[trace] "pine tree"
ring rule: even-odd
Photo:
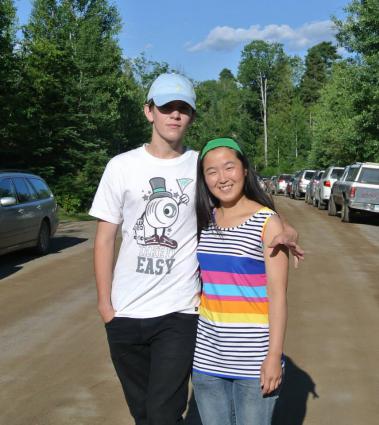
[[[305,71],[300,84],[300,96],[305,106],[308,107],[316,102],[319,97],[320,90],[327,81],[328,77],[330,74],[332,64],[339,58],[336,47],[329,42],[322,42],[310,48],[305,60]]]
[[[16,108],[16,101],[17,99],[15,90],[18,73],[18,61],[14,50],[16,41],[15,37],[16,29],[16,11],[12,0],[0,0],[0,145],[2,153],[0,157],[0,166],[8,168],[13,165],[6,162],[6,158],[15,146],[13,140],[13,131],[17,124],[15,120],[14,112]]]

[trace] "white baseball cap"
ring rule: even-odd
[[[191,106],[195,111],[196,109],[195,100],[196,102],[196,95],[192,84],[189,79],[179,74],[173,73],[165,73],[157,77],[151,86],[147,96],[147,102],[154,101],[155,106],[162,106],[172,101],[177,101],[177,100],[185,102]]]

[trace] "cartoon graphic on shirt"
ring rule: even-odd
[[[186,205],[189,201],[188,195],[184,193],[185,188],[194,180],[188,178],[176,179],[181,195],[177,192],[174,194],[166,189],[166,182],[164,178],[160,177],[155,177],[149,180],[152,191],[149,196],[145,195],[143,199],[148,200],[145,210],[134,226],[134,237],[139,245],[146,246],[151,246],[158,245],[172,249],[176,249],[178,245],[176,241],[168,236],[172,226],[177,220],[179,216],[179,206],[182,204]],[[175,199],[179,197],[178,201]]]

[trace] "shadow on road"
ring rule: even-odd
[[[364,224],[374,226],[379,226],[379,217],[373,216],[359,215],[355,215],[353,218],[353,223]]]
[[[39,257],[35,254],[34,254],[32,249],[26,249],[0,256],[0,279],[7,277],[21,270],[24,264]],[[58,253],[63,250],[71,247],[81,243],[87,240],[87,238],[83,238],[62,236],[56,236],[51,240],[51,244],[48,256],[49,255]]]
[[[319,398],[316,392],[316,385],[310,376],[305,371],[301,369],[288,357],[286,357],[285,377],[281,391],[274,413],[272,425],[302,425],[306,415],[308,397],[311,395],[315,398]]]

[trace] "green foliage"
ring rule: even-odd
[[[16,15],[13,0],[0,0],[0,167],[25,169],[41,174],[51,186],[62,209],[72,214],[88,209],[105,165],[110,157],[138,146],[151,138],[151,127],[142,111],[149,85],[160,73],[174,71],[168,63],[150,60],[143,54],[134,60],[123,58],[117,39],[121,26],[117,9],[107,0],[34,0],[30,21],[23,29],[23,37],[16,49]],[[306,166],[323,167],[332,164],[343,165],[358,160],[379,161],[379,3],[375,0],[352,0],[346,9],[347,15],[345,21],[334,19],[338,29],[337,39],[344,47],[356,55],[348,60],[340,61],[334,45],[324,42],[310,48],[305,60],[287,55],[280,44],[255,40],[243,48],[236,78],[227,67],[221,71],[218,79],[196,83],[197,101],[196,119],[187,133],[186,143],[196,149],[214,137],[231,136],[241,143],[259,173],[269,175],[295,171]],[[267,105],[262,94],[262,87],[267,87]],[[263,122],[267,122],[267,140],[264,134]]]
[[[161,74],[175,71],[165,62],[160,62],[154,61],[147,59],[145,54],[143,52],[139,57],[135,58],[132,63],[133,70],[138,82],[139,82],[147,94],[148,89],[153,81]]]
[[[357,146],[357,155],[360,159],[370,161],[379,161],[379,126],[378,122],[379,112],[379,2],[376,0],[368,0],[362,1],[352,0],[346,8],[347,16],[345,21],[334,19],[338,29],[337,38],[340,42],[348,51],[358,53],[358,58],[355,63],[359,70],[359,78],[355,93],[353,104],[354,113],[352,117],[357,138],[355,142]]]
[[[196,86],[197,100],[197,105],[196,118],[189,131],[186,138],[187,143],[195,149],[199,149],[207,141],[216,137],[232,137],[239,141],[242,145],[246,145],[248,152],[251,141],[251,131],[246,131],[246,127],[250,125],[248,116],[246,111],[243,107],[244,98],[241,98],[241,90],[237,85],[233,78],[221,78],[219,81],[211,80],[200,83]]]
[[[346,62],[342,62],[333,67],[332,77],[320,93],[320,99],[313,109],[313,143],[309,158],[309,162],[311,166],[320,168],[325,167],[331,164],[343,166],[352,162],[359,160],[363,160],[359,152],[360,149],[357,143],[359,136],[355,127],[354,110],[354,100],[356,96],[356,90],[359,83],[359,68]]]
[[[270,43],[260,40],[256,40],[245,46],[241,54],[241,59],[238,71],[238,79],[242,84],[244,86],[256,91],[260,91],[260,77],[269,81],[269,90],[274,91],[278,80],[280,79],[280,71],[287,61],[282,45],[278,43]]]
[[[336,47],[329,42],[322,42],[310,48],[305,60],[305,71],[301,80],[299,88],[300,92],[300,96],[305,106],[309,106],[315,103],[318,99],[320,90],[325,84],[330,74],[332,64],[339,58]]]
[[[17,73],[18,63],[16,55],[14,51],[16,26],[16,15],[13,0],[0,0],[0,136],[1,148],[4,153],[9,152],[13,150],[12,137],[12,130],[17,124],[13,116],[13,110],[15,109],[17,101],[16,92]]]

